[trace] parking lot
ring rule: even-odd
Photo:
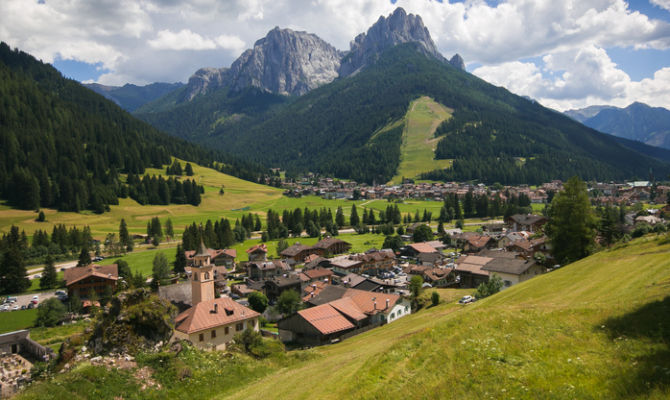
[[[48,291],[46,292],[42,292],[38,294],[32,293],[34,294],[27,294],[16,296],[11,296],[17,298],[17,301],[11,304],[5,303],[9,305],[9,311],[14,310],[17,306],[19,310],[24,306],[27,308],[29,304],[33,299],[34,296],[38,295],[38,304],[52,297],[55,297],[55,291]]]

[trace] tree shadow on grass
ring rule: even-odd
[[[656,349],[645,355],[636,358],[631,364],[631,369],[628,375],[624,377],[615,385],[617,393],[622,398],[627,398],[633,396],[642,396],[656,390],[665,393],[670,392],[670,295],[661,300],[649,303],[625,315],[607,319],[604,323],[611,340],[621,340],[627,338],[647,339],[660,344]]]

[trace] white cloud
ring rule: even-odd
[[[670,0],[650,0],[651,3],[659,7],[670,11]]]
[[[635,101],[640,101],[653,106],[669,107],[670,103],[670,67],[657,71],[652,78],[634,81],[611,60],[605,50],[591,45],[581,49],[546,55],[538,65],[534,63],[509,62],[494,66],[483,66],[473,71],[474,74],[494,84],[502,86],[517,94],[532,97],[546,106],[561,110],[583,107],[596,104],[609,104],[619,106],[626,106]]]
[[[142,84],[157,81],[185,81],[197,68],[228,66],[241,52],[277,25],[315,33],[341,50],[347,50],[352,39],[370,26],[382,15],[388,15],[397,5],[421,16],[440,50],[448,57],[457,52],[469,63],[476,62],[485,65],[476,71],[481,77],[520,93],[524,93],[562,107],[594,101],[611,102],[627,99],[636,94],[644,98],[652,98],[654,85],[666,85],[667,72],[660,71],[647,81],[634,82],[608,58],[605,49],[615,47],[669,49],[670,45],[670,24],[630,10],[625,0],[508,0],[492,6],[482,0],[469,0],[457,3],[432,0],[398,0],[395,5],[385,0],[102,0],[48,0],[43,4],[26,0],[0,0],[0,38],[46,61],[53,61],[56,56],[100,64],[110,72],[98,78],[100,82]],[[651,0],[666,9],[670,0]],[[543,58],[537,65],[518,60]]]

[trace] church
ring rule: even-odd
[[[232,341],[235,335],[247,329],[259,330],[259,313],[241,305],[230,298],[226,297],[215,298],[214,280],[213,271],[214,266],[211,262],[211,256],[202,242],[198,251],[193,257],[193,264],[191,269],[192,307],[178,315],[175,322],[175,338],[188,340],[198,347],[211,349],[224,350],[227,344]]]

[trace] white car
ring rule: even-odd
[[[10,306],[7,304],[3,304],[5,305],[0,306],[0,311],[8,311],[10,310]]]
[[[472,302],[476,300],[475,299],[474,297],[470,295],[466,295],[459,300],[459,304],[467,304]]]
[[[39,297],[38,295],[34,295],[32,298],[32,300],[36,300],[39,301]]]
[[[12,307],[12,311],[20,310],[20,306],[18,305],[16,305]]]

